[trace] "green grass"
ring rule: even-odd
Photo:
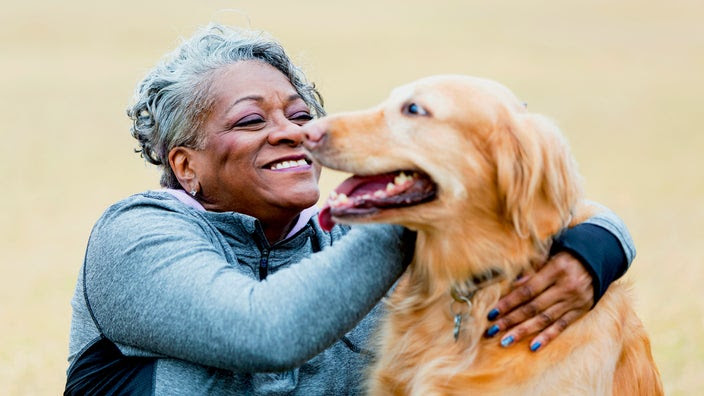
[[[158,174],[135,155],[124,112],[136,81],[183,36],[210,20],[267,30],[278,37],[321,89],[330,112],[367,107],[380,102],[394,86],[428,74],[459,73],[489,77],[502,82],[527,101],[530,109],[554,117],[569,139],[586,180],[587,196],[606,204],[626,220],[640,252],[627,277],[633,281],[637,309],[651,335],[654,353],[669,395],[691,395],[704,389],[701,373],[704,368],[704,291],[704,248],[704,204],[704,136],[699,122],[704,85],[704,24],[700,23],[704,4],[694,1],[647,2],[501,1],[360,1],[343,3],[304,1],[295,2],[185,1],[121,2],[107,5],[77,0],[38,5],[32,2],[4,6],[0,18],[0,125],[3,180],[0,279],[0,394],[58,394],[64,385],[70,311],[69,302],[92,223],[109,204],[134,192],[157,187]],[[321,183],[325,195],[340,177],[331,173]]]

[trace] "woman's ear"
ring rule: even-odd
[[[179,146],[174,148],[169,152],[168,159],[172,170],[182,188],[189,193],[198,192],[199,188],[199,184],[193,162],[194,158],[194,150],[189,148]]]

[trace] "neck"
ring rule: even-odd
[[[529,238],[522,238],[515,233],[512,228],[498,223],[478,224],[455,224],[444,222],[442,228],[419,230],[416,245],[416,257],[413,264],[411,279],[431,295],[445,294],[453,286],[489,272],[498,270],[508,279],[513,279],[521,272],[530,267],[530,263],[544,256],[545,247]],[[502,282],[507,288],[509,282]]]
[[[275,243],[285,238],[294,227],[301,213],[306,213],[310,210],[314,210],[313,207],[301,209],[297,208],[283,208],[275,209],[269,208],[262,213],[258,213],[241,208],[224,207],[221,205],[215,204],[201,198],[200,203],[205,210],[219,212],[236,212],[257,218],[261,224],[265,236],[270,244]]]
[[[264,233],[268,241],[272,244],[284,239],[293,228],[300,215],[300,210],[287,215],[274,218],[264,218],[266,219],[259,218]]]

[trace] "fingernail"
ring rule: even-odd
[[[501,346],[503,347],[507,347],[511,345],[514,341],[514,337],[511,335],[509,335],[501,340]]]
[[[486,333],[487,337],[491,337],[498,333],[499,332],[499,328],[498,325],[494,324],[488,329]]]
[[[500,313],[498,309],[494,308],[488,314],[488,320],[493,320],[497,318],[499,314]]]
[[[537,351],[542,345],[542,343],[538,341],[536,342],[535,342],[530,346],[530,350],[533,352]]]

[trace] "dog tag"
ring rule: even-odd
[[[457,341],[459,334],[462,321],[462,315],[457,313],[454,317],[454,328],[453,332],[454,340]]]

